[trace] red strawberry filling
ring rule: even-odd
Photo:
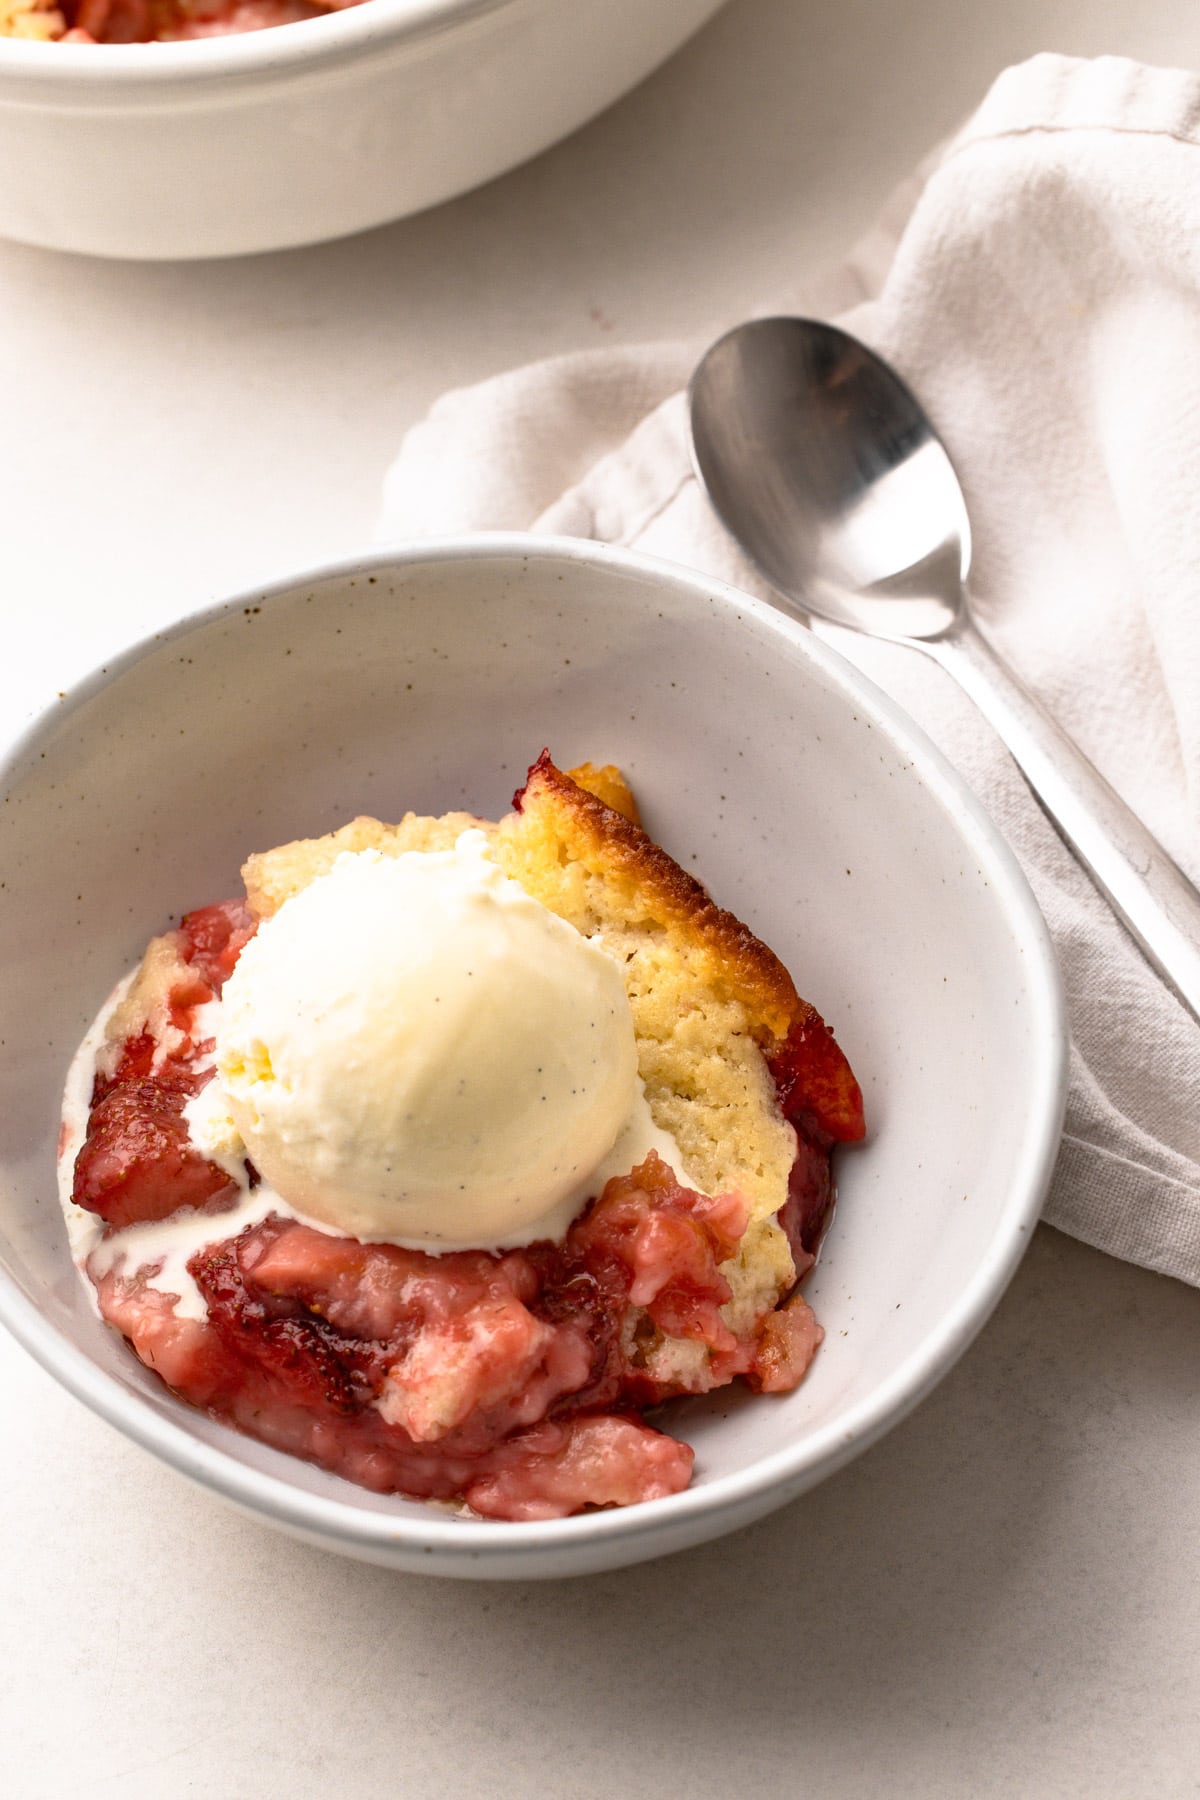
[[[784,1045],[767,1059],[783,1113],[797,1133],[797,1150],[790,1173],[788,1199],[778,1216],[780,1224],[787,1234],[799,1273],[809,1266],[828,1222],[834,1198],[829,1151],[835,1143],[860,1141],[866,1133],[861,1089],[830,1028],[812,1011],[793,1026]]]
[[[245,945],[254,934],[256,923],[244,902],[236,899],[198,909],[184,916],[179,929],[185,943],[184,957],[210,992],[207,997],[219,996]]]
[[[115,1230],[138,1222],[166,1219],[180,1207],[207,1208],[215,1203],[226,1206],[238,1191],[226,1172],[200,1155],[192,1145],[182,1109],[201,1082],[181,1072],[173,1079],[137,1078],[116,1082],[92,1108],[86,1140],[77,1161],[73,1197],[77,1204],[100,1215]]]
[[[640,1410],[684,1391],[699,1393],[742,1374],[758,1390],[780,1392],[797,1385],[821,1340],[820,1327],[797,1294],[748,1333],[734,1333],[721,1310],[731,1295],[720,1266],[734,1254],[747,1225],[748,1207],[738,1195],[703,1196],[685,1187],[653,1152],[632,1174],[611,1181],[558,1245],[541,1243],[505,1253],[466,1251],[440,1256],[331,1236],[277,1215],[206,1245],[187,1265],[208,1309],[202,1321],[178,1316],[173,1298],[150,1285],[162,1265],[92,1267],[102,1315],[126,1336],[141,1359],[183,1398],[249,1434],[377,1491],[464,1501],[478,1513],[501,1519],[540,1519],[659,1497],[687,1486],[694,1453],[645,1423]],[[219,993],[254,925],[238,902],[187,915],[178,934],[185,973],[171,993],[172,1040],[168,1054],[148,1031],[130,1037],[94,1094],[87,1136],[75,1166],[74,1199],[115,1228],[192,1209],[227,1207],[239,1190],[192,1146],[182,1108],[209,1076],[198,1064],[194,1008]],[[829,1144],[862,1133],[860,1095],[832,1040],[819,1026],[794,1036],[773,1066],[783,1105],[798,1130],[798,1152],[784,1221],[801,1271],[807,1268],[830,1206]],[[644,1347],[659,1332],[701,1348],[684,1378],[653,1372]]]
[[[201,1155],[192,1143],[182,1109],[211,1076],[196,1060],[207,1045],[194,1038],[196,1009],[217,997],[255,927],[244,903],[230,900],[187,914],[179,927],[175,974],[164,1000],[172,1043],[167,1055],[149,1027],[124,1041],[112,1072],[96,1076],[86,1138],[75,1164],[72,1198],[76,1204],[101,1216],[112,1229],[165,1218],[183,1206],[199,1209],[228,1207],[238,1192],[227,1173]]]

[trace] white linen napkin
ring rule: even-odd
[[[963,480],[973,524],[976,613],[994,642],[1196,882],[1200,877],[1200,78],[1114,59],[1086,62],[1043,55],[1002,75],[970,122],[909,181],[847,265],[818,285],[784,296],[746,295],[745,314],[797,310],[837,316],[894,362],[927,405]],[[1065,1138],[1045,1214],[1048,1221],[1109,1252],[1200,1285],[1200,1029],[1150,969],[1047,822],[999,741],[943,672],[918,652],[822,632],[917,718],[979,794],[1020,858],[1054,935],[1067,987],[1073,1049]],[[386,481],[381,536],[529,527],[623,544],[673,559],[771,597],[717,524],[690,471],[683,386],[703,344],[611,349],[552,360],[446,396],[407,437]]]

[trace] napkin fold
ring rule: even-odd
[[[844,267],[765,306],[748,293],[744,314],[794,310],[838,318],[893,362],[927,405],[962,478],[973,523],[975,612],[992,641],[1197,883],[1200,876],[1200,79],[1112,58],[1086,62],[1046,54],[1002,74],[968,124],[909,179]],[[1019,857],[1054,936],[1064,975],[1073,1044],[1065,1136],[1045,1212],[1047,1221],[1109,1252],[1200,1286],[1200,1029],[1151,970],[1036,805],[1003,746],[945,673],[920,653],[820,628],[836,647],[912,713],[976,790]],[[717,523],[690,470],[684,385],[703,343],[620,347],[554,359],[445,396],[407,437],[385,483],[382,537],[529,527],[634,546],[772,597]]]

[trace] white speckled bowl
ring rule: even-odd
[[[834,654],[766,605],[671,566],[572,541],[482,538],[377,554],[234,599],[133,649],[72,694],[7,753],[3,766],[0,1035],[0,1316],[51,1373],[128,1435],[236,1504],[311,1541],[391,1566],[464,1576],[549,1577],[639,1561],[744,1525],[828,1475],[906,1414],[966,1348],[1009,1280],[1035,1221],[1059,1140],[1066,1045],[1055,964],[1042,922],[1014,860],[969,792],[909,721]],[[489,1524],[370,1494],[234,1434],[174,1400],[96,1317],[69,1261],[55,1195],[54,1158],[62,1080],[76,1043],[113,982],[173,914],[235,891],[244,853],[369,812],[470,808],[496,817],[544,744],[562,762],[616,760],[630,775],[652,832],[779,951],[846,1047],[865,1091],[870,1141],[840,1155],[840,1204],[808,1293],[829,1335],[807,1380],[785,1399],[727,1392],[678,1409],[678,1426],[698,1450],[694,1486],[669,1500],[544,1524]]]
[[[48,247],[119,257],[191,258],[264,251],[342,236],[432,205],[498,175],[566,135],[644,78],[717,10],[722,0],[372,0],[340,12],[267,30],[185,42],[123,45],[36,43],[0,36],[0,234]]]

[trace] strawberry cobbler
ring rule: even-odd
[[[796,1284],[811,1265],[832,1204],[831,1149],[864,1134],[860,1091],[840,1048],[775,957],[642,832],[628,787],[614,768],[559,771],[544,754],[498,825],[460,813],[387,825],[368,819],[249,859],[245,898],[201,908],[153,943],[82,1045],[68,1085],[60,1169],[74,1253],[104,1316],[175,1394],[235,1428],[375,1491],[449,1502],[495,1520],[537,1520],[668,1496],[689,1484],[694,1453],[644,1416],[664,1401],[742,1380],[759,1393],[784,1392],[799,1383],[823,1335]]]

